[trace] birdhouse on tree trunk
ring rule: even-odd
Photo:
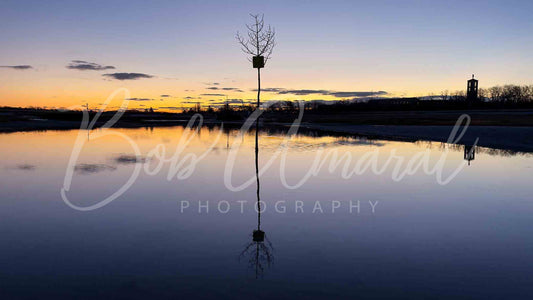
[[[253,241],[256,242],[263,242],[265,238],[265,233],[263,231],[259,230],[254,230],[253,233]]]
[[[253,63],[253,68],[264,68],[264,64],[265,64],[263,56],[254,56],[252,61]]]

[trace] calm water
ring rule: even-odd
[[[168,298],[255,298],[266,299],[289,298],[452,298],[527,298],[533,296],[533,186],[533,159],[531,155],[505,153],[488,149],[476,149],[475,158],[448,185],[438,185],[436,177],[420,170],[398,181],[392,180],[393,166],[378,175],[369,171],[343,179],[342,166],[330,172],[327,164],[297,189],[287,189],[280,178],[280,157],[260,176],[262,209],[260,228],[265,234],[264,241],[253,241],[253,231],[257,229],[254,132],[238,137],[238,131],[224,131],[216,145],[196,166],[189,178],[168,180],[170,163],[164,163],[158,174],[150,175],[143,169],[131,188],[106,206],[92,211],[78,211],[68,206],[59,196],[78,130],[0,134],[0,295],[1,299],[36,298],[121,298],[125,299]],[[88,138],[77,160],[68,197],[74,205],[86,207],[97,203],[118,190],[128,179],[138,164],[154,167],[158,159],[146,159],[148,152],[159,144],[165,147],[167,158],[174,153],[184,128],[118,129],[138,144],[142,157],[136,159],[128,142],[118,136]],[[436,143],[409,143],[307,134],[294,136],[287,148],[286,167],[282,170],[289,184],[296,184],[310,169],[319,149],[327,153],[351,154],[353,167],[364,154],[379,150],[379,164],[383,165],[393,150],[407,161],[422,151],[428,150],[431,164],[435,164],[447,148],[449,152],[443,170],[444,178],[464,162],[463,147]],[[259,167],[264,166],[277,151],[285,136],[276,132],[262,132],[259,137]],[[218,128],[202,128],[199,135],[191,139],[182,155],[193,153],[199,155],[207,151],[220,132]],[[225,186],[224,175],[228,156],[237,143],[241,143],[230,181],[236,186],[250,179],[251,185],[241,191],[231,191]]]

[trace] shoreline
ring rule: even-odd
[[[454,126],[448,125],[366,125],[331,123],[316,123],[302,122],[299,132],[303,130],[312,130],[339,135],[351,135],[364,137],[372,139],[394,140],[411,142],[422,141],[446,142]],[[533,153],[533,126],[488,126],[470,125],[458,144],[472,146],[478,137],[477,146],[519,152]],[[18,132],[45,131],[50,130],[75,130],[80,128],[80,122],[72,121],[42,120],[44,121],[19,121],[0,123],[0,134],[6,134]],[[112,128],[169,127],[187,125],[187,120],[172,120],[167,122],[119,122]],[[289,127],[291,123],[264,123],[263,127]],[[220,125],[222,121],[210,120],[204,120],[204,125]],[[242,126],[243,122],[224,122],[225,125],[234,126]],[[95,127],[103,126],[104,122],[97,123]]]
[[[354,125],[340,124],[302,124],[301,127],[306,129],[368,137],[374,139],[394,140],[415,142],[418,141],[447,142],[453,127],[444,125]],[[457,144],[465,145],[469,146],[474,144],[478,137],[477,146],[502,150],[506,150],[529,153],[533,152],[533,127],[501,126],[469,126],[464,135]]]

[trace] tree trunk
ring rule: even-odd
[[[259,108],[260,104],[260,93],[261,87],[260,72],[260,68],[258,68],[258,86],[257,103],[257,108]]]
[[[259,153],[258,143],[259,120],[259,115],[256,120],[255,133],[255,158],[256,180],[257,188],[256,193],[257,199],[258,221],[258,231],[260,228],[260,213],[261,209],[260,204],[260,184],[258,170],[258,151]],[[257,105],[257,109],[260,109],[260,91],[261,87],[260,80],[260,68],[258,68],[258,84]]]

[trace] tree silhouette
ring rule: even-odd
[[[246,24],[247,30],[247,36],[242,36],[238,31],[236,35],[237,42],[241,45],[241,49],[244,53],[252,56],[249,60],[259,59],[260,57],[262,63],[256,67],[255,61],[253,67],[258,69],[258,82],[257,107],[260,107],[260,93],[261,87],[260,70],[271,57],[272,52],[275,45],[275,30],[269,25],[265,28],[264,15],[256,15],[250,14],[253,19],[253,24]]]

